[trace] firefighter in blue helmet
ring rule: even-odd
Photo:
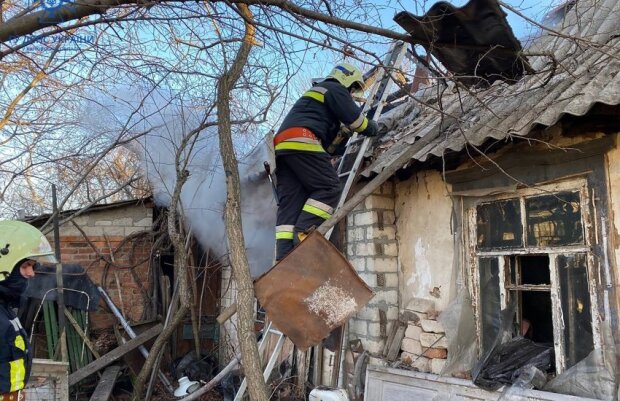
[[[20,297],[27,288],[27,280],[35,276],[34,268],[38,262],[56,263],[54,253],[49,243],[43,234],[36,228],[26,223],[17,221],[0,221],[0,393],[5,399],[16,400],[25,399],[20,392],[25,386],[28,380],[30,373],[32,358],[27,334],[12,308],[19,306]]]
[[[331,156],[326,150],[333,151],[335,141],[342,125],[350,130],[366,136],[375,136],[378,130],[377,123],[365,117],[352,98],[353,93],[363,91],[364,83],[363,76],[360,70],[346,62],[337,65],[325,79],[304,93],[288,113],[274,138],[276,165],[277,189],[280,203],[277,216],[276,237],[276,260],[282,260],[305,235],[310,228],[318,226],[331,216],[339,200],[341,188],[338,176],[331,162]]]

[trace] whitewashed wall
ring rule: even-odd
[[[452,276],[453,267],[454,247],[451,226],[452,203],[440,173],[436,171],[423,171],[407,180],[396,185],[395,213],[399,252],[401,308],[405,308],[413,298],[433,300],[438,311],[444,310],[454,292]]]

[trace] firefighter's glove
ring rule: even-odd
[[[382,122],[379,122],[378,125],[378,131],[377,136],[380,137],[381,137],[387,134],[389,130],[387,125]]]
[[[373,137],[377,136],[379,127],[378,126],[377,122],[373,120],[368,120],[368,123],[366,128],[361,134],[368,137]]]

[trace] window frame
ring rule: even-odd
[[[508,305],[511,290],[506,276],[509,256],[549,255],[550,288],[556,371],[557,375],[566,370],[561,292],[557,259],[559,255],[572,255],[585,252],[587,263],[587,273],[593,341],[594,349],[601,349],[600,316],[598,310],[597,287],[598,280],[596,271],[598,270],[597,262],[591,246],[596,243],[595,212],[586,179],[578,178],[538,186],[519,189],[506,193],[477,198],[464,212],[467,225],[467,256],[471,277],[471,293],[476,319],[476,332],[479,349],[482,350],[482,335],[481,296],[479,258],[497,258],[500,284],[500,306],[503,311]],[[530,197],[560,193],[561,192],[579,192],[581,219],[584,244],[557,246],[527,246],[527,217],[525,207],[525,199]],[[511,199],[519,199],[522,229],[522,243],[520,247],[480,251],[477,245],[477,207],[482,204]]]

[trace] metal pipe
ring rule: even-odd
[[[97,288],[110,308],[112,312],[117,318],[127,333],[132,339],[137,337],[137,335],[126,320],[122,315],[107,293],[102,287],[98,286]],[[173,393],[174,389],[171,384],[168,380],[166,376],[160,371],[158,375],[161,381],[169,392]],[[149,354],[148,350],[142,345],[137,348],[145,358],[148,358]]]

